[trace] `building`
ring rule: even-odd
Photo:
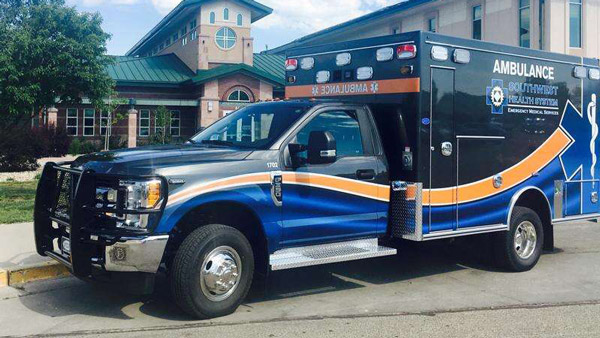
[[[47,110],[47,123],[65,127],[69,135],[92,141],[99,142],[107,132],[126,140],[129,147],[149,143],[156,131],[156,108],[164,105],[171,113],[172,118],[169,129],[175,140],[185,140],[228,113],[254,102],[268,100],[283,93],[284,76],[284,57],[277,55],[262,55],[253,53],[252,23],[270,14],[271,9],[253,0],[184,0],[163,19],[123,56],[116,57],[115,63],[107,68],[107,72],[116,81],[118,96],[128,103],[119,108],[126,117],[108,129],[109,113],[97,111],[84,97],[82,104],[77,106],[58,105]]]
[[[559,53],[596,58],[600,57],[600,0],[408,0],[306,36],[269,51],[270,54],[281,54],[293,47],[301,47],[419,30],[437,32],[442,34],[466,38],[477,39],[504,44],[545,50]]]

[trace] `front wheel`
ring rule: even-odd
[[[496,257],[500,265],[512,271],[521,272],[531,270],[537,263],[541,255],[544,238],[543,228],[542,223],[539,217],[533,210],[523,207],[515,207],[510,222],[510,227],[509,232],[497,233],[495,239],[495,245]]]
[[[251,245],[243,234],[234,228],[222,225],[208,225],[194,231],[184,240],[173,261],[171,280],[172,291],[176,302],[184,311],[193,316],[202,319],[223,316],[234,312],[245,298],[250,288],[254,271],[254,260]]]

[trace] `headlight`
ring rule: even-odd
[[[124,208],[128,210],[141,211],[153,209],[157,208],[161,199],[161,180],[152,180],[150,181],[121,181],[120,186],[125,191],[124,200]],[[122,222],[117,222],[117,227],[142,230],[147,229],[149,216],[148,214],[125,214]]]
[[[118,189],[100,187],[96,189],[96,204],[98,208],[107,208],[124,209],[130,211],[142,212],[146,210],[152,210],[158,208],[162,199],[161,192],[161,180],[155,180],[139,181],[121,180]],[[139,230],[143,230],[147,229],[150,214],[128,214],[120,215],[113,213],[107,213],[107,215],[117,218],[116,226],[120,228]]]

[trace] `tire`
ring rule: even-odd
[[[530,271],[538,262],[542,251],[544,240],[543,226],[539,216],[530,208],[518,207],[514,207],[510,222],[510,228],[508,232],[497,233],[495,239],[495,254],[497,262],[503,267],[511,271],[518,272]],[[532,243],[526,239],[533,239],[530,235],[533,229],[536,243]]]
[[[236,229],[228,226],[215,224],[202,227],[191,233],[184,241],[177,252],[173,261],[171,277],[171,287],[174,299],[177,305],[188,314],[199,319],[205,319],[223,316],[233,313],[239,306],[245,298],[251,286],[254,272],[254,261],[252,247],[244,235]],[[225,271],[225,275],[219,276],[219,272]]]

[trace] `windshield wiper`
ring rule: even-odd
[[[202,139],[201,144],[205,144],[223,146],[234,146],[234,143],[230,141],[216,140],[203,140]]]

